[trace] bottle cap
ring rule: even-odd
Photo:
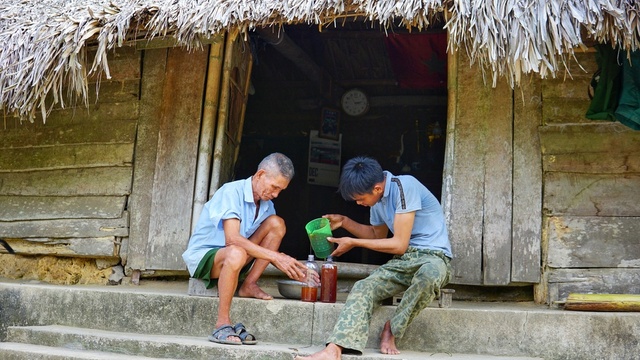
[[[329,255],[326,259],[326,261],[333,261],[333,259],[331,255]]]
[[[308,261],[314,261],[314,255],[310,254],[308,256]]]

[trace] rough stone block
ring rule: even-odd
[[[188,288],[188,295],[195,296],[218,297],[218,292],[217,285],[210,289],[207,289],[204,281],[199,279],[190,278]]]

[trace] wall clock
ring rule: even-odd
[[[362,90],[357,88],[354,88],[347,91],[342,95],[341,102],[341,106],[343,111],[348,115],[353,116],[357,116],[364,115],[369,109],[369,101],[368,97]]]

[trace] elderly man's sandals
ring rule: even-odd
[[[228,325],[224,325],[218,328],[208,337],[209,341],[222,344],[237,345],[254,345],[258,343],[254,335],[248,332],[242,323],[238,323],[234,326]],[[240,338],[241,342],[233,341],[227,339],[234,336]]]

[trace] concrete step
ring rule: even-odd
[[[201,337],[137,334],[53,325],[41,326],[9,327],[7,339],[15,345],[25,345],[32,344],[37,349],[55,349],[59,352],[73,351],[69,348],[79,349],[88,354],[117,354],[121,357],[112,357],[119,360],[123,356],[141,355],[153,358],[199,359],[270,360],[290,360],[298,354],[308,355],[320,350],[321,346],[275,344],[262,342],[257,345],[246,346],[223,345],[210,342]],[[425,359],[446,360],[536,360],[541,358],[523,357],[510,357],[472,354],[438,353],[427,353],[412,351],[403,351],[399,358],[409,360]],[[388,359],[389,355],[383,355],[372,349],[367,349],[363,356],[345,355],[343,359],[373,360]],[[131,359],[144,359],[141,357],[127,357]],[[4,352],[0,346],[0,356]]]
[[[127,354],[97,351],[92,351],[79,349],[56,347],[38,345],[21,343],[5,342],[0,342],[0,358],[4,360],[68,360],[75,359],[98,360],[158,360],[159,358],[154,358]],[[165,357],[160,359],[166,360],[169,359]]]
[[[439,308],[435,302],[418,315],[398,344],[403,354],[413,351],[423,354],[472,354],[491,356],[536,357],[549,360],[626,359],[640,359],[640,313],[622,312],[586,312],[566,311],[528,303],[482,303],[458,301],[454,299],[451,308]],[[54,325],[109,331],[118,333],[148,334],[173,337],[193,337],[210,346],[206,339],[213,329],[218,302],[217,298],[187,295],[188,280],[180,281],[142,281],[140,285],[100,286],[62,286],[0,281],[0,341],[4,341],[7,334],[7,326],[31,326]],[[279,298],[269,301],[239,298],[234,298],[231,315],[234,322],[242,322],[264,344],[288,343],[297,348],[322,348],[344,304],[339,300],[336,304],[311,303]],[[373,315],[367,348],[378,349],[380,332],[385,322],[395,310],[395,306],[380,306]],[[276,297],[278,289],[264,288]]]

